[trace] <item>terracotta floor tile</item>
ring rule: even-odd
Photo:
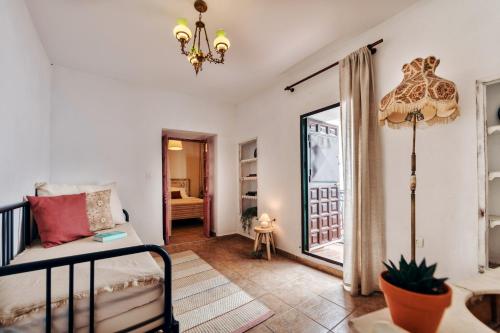
[[[349,310],[357,310],[358,312],[362,311],[365,313],[373,312],[386,306],[385,301],[381,293],[376,293],[371,296],[361,296],[353,297],[346,291],[344,289],[342,285],[337,285],[327,289],[318,294],[321,296],[332,302],[337,304]]]
[[[340,284],[324,290],[318,295],[325,298],[330,301],[335,303],[349,310],[354,310],[355,306],[355,302],[353,297],[346,291],[344,289],[343,285]]]
[[[195,219],[191,220],[187,220],[173,221],[172,234],[170,238],[170,244],[178,244],[192,242],[200,240],[205,240],[206,238],[203,233],[203,222],[200,220]]]
[[[294,307],[308,299],[310,297],[314,295],[308,287],[304,284],[294,281],[285,283],[283,286],[282,286],[272,291],[274,295],[278,297],[290,306]]]
[[[259,297],[258,300],[268,307],[270,309],[276,314],[274,315],[278,315],[287,311],[291,309],[291,307],[276,296],[270,292]]]
[[[283,286],[284,282],[283,277],[278,274],[271,271],[262,271],[258,273],[250,275],[248,279],[254,282],[260,286],[268,291],[273,291]]]
[[[313,320],[309,318],[295,309],[290,310],[277,316],[274,316],[264,323],[266,326],[271,329],[272,332],[277,333],[324,333],[328,332],[328,330]]]
[[[249,333],[274,333],[263,323],[253,328],[246,332]]]
[[[334,276],[318,271],[310,272],[305,273],[298,278],[297,281],[309,285],[309,289],[313,292],[317,294],[322,294],[323,292],[327,292],[331,290],[336,290],[339,288],[343,288],[343,284],[342,280]]]
[[[309,271],[307,268],[291,261],[287,262],[281,262],[274,264],[271,268],[272,272],[278,274],[282,280],[290,281],[294,281],[300,278],[305,278]]]
[[[337,325],[349,315],[350,311],[346,309],[319,296],[312,296],[307,300],[296,307],[299,311],[328,329],[331,329]]]
[[[330,331],[333,333],[357,333],[349,324],[349,317],[348,317]]]
[[[243,278],[243,279],[234,282],[238,285],[238,286],[250,295],[256,298],[257,298],[263,295],[268,292],[266,290],[255,283],[249,280]]]

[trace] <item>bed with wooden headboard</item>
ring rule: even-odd
[[[175,191],[177,189],[184,189],[183,197],[180,199],[171,199],[172,220],[197,219],[204,219],[204,200],[196,197],[192,197],[190,191],[190,179],[186,178],[172,178],[171,181],[171,191]]]

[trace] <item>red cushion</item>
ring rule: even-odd
[[[39,197],[29,196],[27,197],[31,207],[42,243],[43,247],[48,248],[81,238],[94,235],[89,228],[89,224],[86,209],[86,193],[81,194],[44,197]]]
[[[180,191],[172,191],[171,194],[171,199],[182,199],[182,196]]]

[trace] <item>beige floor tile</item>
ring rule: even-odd
[[[267,271],[262,271],[257,274],[253,274],[247,278],[260,286],[268,291],[272,291],[284,285],[284,279],[281,275],[270,270]]]
[[[337,325],[348,316],[350,312],[342,307],[323,298],[319,296],[313,296],[304,302],[299,304],[296,308],[304,314],[328,329],[331,329]]]
[[[297,279],[297,281],[309,285],[309,289],[313,292],[317,294],[322,294],[320,293],[326,292],[330,290],[335,290],[339,288],[343,288],[343,284],[342,280],[336,277],[322,272],[317,271],[313,271],[304,274]]]
[[[354,299],[346,290],[345,292],[343,285],[339,284],[339,285],[328,288],[319,293],[319,295],[325,298],[330,301],[339,305],[346,309],[350,310],[354,310],[356,301]]]
[[[234,282],[235,283],[242,289],[250,295],[254,297],[254,298],[258,298],[268,292],[267,291],[252,281],[243,278]]]
[[[331,330],[332,333],[358,333],[349,325],[349,321],[351,317],[349,316]]]
[[[274,315],[278,315],[291,309],[291,307],[276,296],[271,293],[267,293],[259,297],[258,300],[268,307],[270,309],[276,314]]]
[[[269,328],[275,333],[325,333],[329,331],[322,326],[306,316],[295,309],[293,309],[281,314],[273,317],[267,321],[266,321],[265,325]]]
[[[303,302],[315,294],[311,292],[307,285],[296,281],[287,282],[282,286],[273,290],[273,294],[278,297],[290,306],[294,307]]]
[[[272,272],[279,275],[282,281],[294,281],[300,278],[304,278],[309,272],[309,269],[296,263],[289,261],[291,262],[282,262],[274,263],[271,267]]]
[[[325,290],[318,294],[332,302],[337,304],[349,310],[357,310],[357,313],[363,312],[366,313],[372,312],[382,308],[386,306],[386,304],[382,294],[380,293],[376,293],[371,296],[362,296],[352,297],[347,291],[346,292],[341,284]]]
[[[272,333],[272,331],[263,323],[253,328],[246,332],[247,333]]]

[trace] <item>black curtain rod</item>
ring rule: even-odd
[[[314,73],[290,85],[283,89],[286,91],[294,92],[295,88],[294,87],[330,69],[338,65],[340,61],[338,61],[334,63],[325,67]],[[375,46],[383,42],[383,39],[380,39],[375,42],[367,45],[367,46],[370,50],[372,54],[376,53],[376,49]]]

